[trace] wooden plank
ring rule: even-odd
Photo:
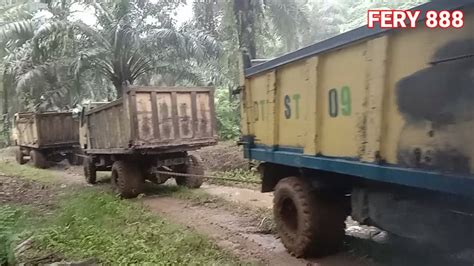
[[[90,110],[86,112],[86,115],[91,115],[91,114],[99,112],[103,110],[108,109],[115,106],[123,104],[123,99],[121,98],[119,99],[114,101],[106,104],[101,105]]]
[[[133,91],[131,91],[128,97],[129,99],[129,111],[130,125],[131,139],[132,141],[136,141],[138,136],[137,133],[138,127],[138,123],[136,115],[137,110],[136,105],[136,93]]]
[[[151,93],[145,93],[137,92],[135,98],[136,96],[136,106],[137,110],[136,115],[138,123],[138,134],[137,138],[138,140],[147,142],[152,140],[153,142],[154,138],[153,119],[152,114],[151,97]]]
[[[192,122],[192,136],[194,139],[197,135],[198,126],[197,115],[197,102],[196,91],[192,91],[194,92],[191,92],[191,104]]]
[[[172,105],[171,100],[171,93],[158,93],[157,96],[157,102],[159,118],[160,140],[161,141],[169,140],[174,138],[174,134],[172,114],[171,105]]]
[[[134,93],[141,92],[154,92],[152,91],[159,92],[194,92],[192,91],[199,92],[207,92],[213,90],[213,87],[169,87],[149,86],[143,87],[139,86],[135,86],[133,87],[129,87],[128,92],[136,92]]]
[[[177,140],[180,138],[179,129],[179,119],[177,105],[177,95],[176,91],[171,93],[172,117],[174,132],[175,139]]]
[[[180,135],[180,139],[189,139],[193,137],[193,126],[191,106],[192,106],[191,93],[177,93],[177,103],[179,123]]]
[[[37,115],[34,115],[34,123],[35,127],[34,131],[36,132],[36,145],[40,146],[41,144],[40,135],[41,137],[41,130],[39,126],[38,127],[39,123],[39,120]]]
[[[365,112],[366,120],[364,139],[361,140],[361,159],[366,162],[377,162],[379,159],[381,151],[382,125],[384,102],[387,97],[387,62],[386,62],[388,55],[388,36],[384,36],[367,42],[367,54],[366,56],[368,65],[367,72],[367,81],[366,94],[367,104]]]
[[[278,93],[277,81],[276,76],[277,75],[276,71],[272,71],[266,74],[267,78],[267,106],[266,110],[268,119],[265,120],[267,131],[267,136],[270,142],[268,143],[270,146],[274,146],[278,145],[279,132],[278,128],[279,124],[279,104],[277,104],[279,94]]]
[[[319,57],[313,57],[308,59],[306,63],[307,79],[309,89],[308,92],[308,96],[306,100],[307,109],[306,110],[307,114],[306,115],[307,123],[306,132],[306,136],[304,149],[304,153],[310,155],[314,155],[320,152],[320,148],[318,142],[318,127],[321,123],[322,115],[319,113],[322,102],[318,102],[318,75]]]
[[[211,127],[211,132],[212,130],[211,136],[217,136],[217,120],[215,110],[214,92],[214,88],[209,91],[209,100]]]
[[[86,152],[88,154],[131,154],[133,153],[133,149],[121,148],[101,148],[97,149],[87,149]]]
[[[152,120],[153,126],[154,136],[156,139],[160,139],[160,138],[159,119],[157,103],[157,99],[156,92],[155,91],[151,92],[151,98],[152,116]]]

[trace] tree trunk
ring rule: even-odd
[[[7,146],[11,145],[10,144],[10,126],[9,105],[9,95],[8,91],[12,84],[11,83],[11,77],[7,73],[3,73],[2,80],[3,93],[2,120],[3,125],[2,132],[5,141]]]
[[[239,46],[242,51],[246,51],[249,55],[251,59],[256,58],[256,45],[255,35],[256,27],[255,22],[256,14],[255,16],[256,9],[254,5],[259,1],[245,0],[234,0],[234,14],[237,22],[238,28]]]

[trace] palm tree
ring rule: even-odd
[[[257,58],[257,50],[256,45],[259,35],[275,39],[282,38],[285,52],[296,50],[302,45],[304,33],[308,31],[309,20],[308,15],[305,11],[307,7],[306,1],[296,0],[277,0],[271,1],[259,0],[255,1],[249,0],[234,0],[233,4],[234,14],[238,27],[239,44],[242,49],[248,52],[251,58]],[[272,37],[271,32],[277,32]]]
[[[123,84],[132,84],[139,80],[143,83],[149,83],[143,78],[158,70],[164,74],[174,74],[172,70],[173,61],[176,57],[184,64],[196,63],[216,52],[215,42],[204,34],[175,29],[170,16],[164,15],[159,17],[160,21],[155,25],[145,24],[145,18],[163,10],[170,2],[155,5],[138,0],[132,3],[124,0],[111,3],[107,2],[86,1],[82,4],[92,6],[96,11],[98,26],[89,26],[80,21],[70,21],[67,1],[50,1],[47,9],[54,15],[46,21],[39,23],[30,18],[23,21],[17,21],[0,29],[0,36],[13,40],[19,35],[24,36],[24,45],[20,48],[27,53],[24,58],[17,58],[11,51],[8,65],[11,73],[15,76],[17,91],[25,92],[27,97],[32,97],[42,103],[41,95],[46,99],[61,98],[61,101],[72,103],[77,102],[86,95],[80,89],[93,87],[84,85],[80,80],[90,78],[92,70],[102,74],[114,85],[116,96],[121,96]],[[193,78],[193,72],[184,73],[191,67],[184,67],[174,80]],[[47,89],[38,94],[38,84]],[[59,102],[55,101],[47,105],[52,106]]]

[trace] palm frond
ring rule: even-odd
[[[28,70],[24,73],[16,76],[16,89],[17,93],[19,93],[26,88],[30,88],[34,84],[38,84],[38,81],[45,81],[46,79],[46,74],[51,66],[50,64],[46,64],[42,65],[36,66]]]
[[[0,42],[4,42],[13,39],[21,39],[26,40],[32,38],[34,34],[34,22],[31,20],[21,20],[19,21],[11,22],[0,26]]]

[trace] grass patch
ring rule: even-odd
[[[21,177],[33,180],[50,183],[58,180],[58,176],[54,174],[51,170],[35,168],[29,165],[19,165],[17,162],[5,161],[0,161],[0,173],[4,174],[8,176],[17,177]]]
[[[23,230],[21,223],[22,219],[24,215],[23,211],[19,208],[7,205],[8,206],[0,206],[0,265],[5,265],[12,264],[14,261],[13,243],[14,243],[19,233]]]
[[[261,179],[260,175],[256,172],[252,170],[234,169],[234,170],[219,172],[214,172],[211,174],[217,178],[215,179],[209,179],[205,182],[212,184],[246,188],[257,189],[260,187]],[[232,179],[237,181],[230,181],[225,179]],[[223,179],[218,179],[222,177]]]
[[[66,198],[61,203],[56,216],[42,232],[38,238],[41,248],[58,252],[72,259],[95,258],[105,264],[199,264],[229,264],[235,259],[221,251],[205,237],[189,231],[179,226],[171,224],[160,218],[149,213],[138,204],[130,201],[121,200],[107,193],[92,190],[77,193]]]
[[[32,210],[20,206],[10,205],[0,206],[0,265],[13,265],[16,259],[14,252],[15,244],[29,237],[32,233],[31,229],[33,224],[40,223],[41,218]]]

